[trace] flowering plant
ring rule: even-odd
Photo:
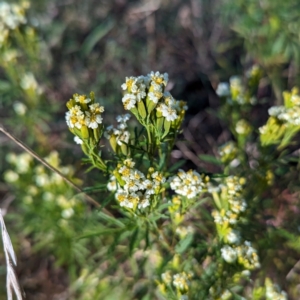
[[[43,235],[38,235],[33,223],[26,230],[35,234],[36,242],[40,245],[62,240],[68,240],[67,250],[62,252],[61,245],[50,250],[60,257],[60,264],[73,262],[80,257],[82,262],[90,261],[93,267],[89,268],[85,263],[78,263],[78,270],[71,269],[72,294],[81,299],[104,297],[108,294],[114,297],[150,299],[287,299],[287,294],[276,285],[263,267],[267,251],[270,258],[278,257],[278,253],[270,254],[271,247],[263,233],[271,230],[263,220],[265,209],[260,209],[260,202],[270,190],[276,179],[276,169],[280,162],[274,161],[270,153],[272,145],[279,144],[277,151],[281,151],[291,140],[298,127],[292,128],[293,134],[287,139],[284,134],[270,138],[272,142],[265,143],[264,129],[256,130],[250,122],[249,113],[257,101],[253,101],[260,71],[255,68],[248,76],[248,83],[244,86],[241,79],[234,78],[229,84],[220,84],[217,90],[223,102],[219,116],[229,115],[227,122],[236,141],[229,141],[220,147],[218,165],[224,165],[223,173],[212,174],[202,170],[186,169],[183,161],[170,165],[171,151],[180,132],[187,106],[184,101],[175,100],[167,89],[168,75],[153,71],[146,76],[128,77],[122,86],[123,94],[122,102],[127,113],[116,117],[116,125],[105,125],[105,109],[97,102],[93,91],[88,96],[75,94],[67,103],[66,121],[70,131],[86,156],[83,162],[91,165],[90,169],[103,178],[104,182],[82,190],[87,193],[101,191],[101,201],[92,199],[91,205],[85,207],[90,211],[88,221],[85,217],[84,207],[79,196],[75,197],[66,184],[40,166],[34,167],[32,159],[26,154],[17,155],[11,154],[6,158],[14,168],[5,173],[5,180],[17,188],[29,177],[35,179],[37,187],[43,187],[43,192],[31,185],[27,189],[27,195],[22,194],[25,216],[32,218],[33,211],[39,210],[38,218],[42,217]],[[73,167],[60,165],[57,152],[53,152],[46,160],[64,176],[70,178],[79,186],[83,183],[74,176]],[[297,89],[285,94],[288,114],[296,113]],[[276,228],[271,232],[276,238],[290,237],[286,231]],[[51,225],[47,224],[47,214],[50,210],[56,213]],[[297,249],[291,238],[287,241],[290,248]],[[95,266],[95,253],[102,253]],[[51,229],[59,225],[59,233]],[[288,133],[289,127],[281,124]],[[261,132],[255,141],[255,133]],[[248,166],[248,160],[256,167]],[[132,113],[137,121],[130,119]],[[278,119],[282,122],[284,118],[278,115]],[[75,239],[70,232],[76,232]]]

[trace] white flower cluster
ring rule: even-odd
[[[221,161],[224,163],[228,163],[232,161],[237,158],[238,149],[235,142],[231,141],[230,141],[219,147],[218,152],[221,158]]]
[[[92,100],[84,95],[78,95],[74,95],[74,99],[77,104],[70,108],[66,115],[66,121],[69,128],[74,128],[81,129],[83,125],[89,128],[94,129],[98,128],[99,124],[102,124],[103,119],[101,115],[104,111],[104,107],[99,105],[99,103],[95,103],[88,105]]]
[[[179,239],[183,239],[189,234],[193,234],[194,232],[194,228],[191,226],[179,226],[178,228],[177,226],[175,233],[176,231],[176,234],[181,238]]]
[[[161,173],[157,172],[149,172],[146,177],[141,171],[134,168],[135,163],[131,159],[127,159],[117,168],[118,175],[123,182],[122,186],[118,183],[115,177],[111,177],[110,181],[107,186],[108,190],[112,191],[116,191],[116,199],[120,204],[120,206],[125,207],[132,209],[144,209],[149,206],[150,206],[153,195],[159,193],[163,184],[166,180]]]
[[[161,275],[162,279],[163,282],[167,285],[173,285],[179,293],[180,294],[180,298],[179,299],[183,300],[187,300],[189,299],[187,293],[191,284],[191,280],[193,276],[194,275],[190,272],[183,272],[172,275],[172,271],[167,271]]]
[[[240,213],[244,212],[247,206],[246,202],[241,196],[242,186],[238,177],[230,176],[226,178],[224,185],[221,185],[221,195],[225,198],[229,205],[227,211],[219,211],[215,210],[212,214],[214,218],[215,222],[221,225],[230,224],[236,224],[238,220]]]
[[[25,7],[17,4],[10,4],[6,2],[2,1],[1,3],[0,1],[0,33],[1,31],[0,38],[0,45],[2,45],[7,38],[10,30],[14,30],[22,24],[26,24],[27,21],[25,17],[25,13],[24,8],[27,8],[25,4]]]
[[[274,106],[269,108],[268,112],[270,116],[266,124],[259,128],[261,143],[262,141],[262,145],[267,145],[279,143],[281,140],[281,145],[287,145],[294,135],[299,131],[300,121],[300,96],[298,88],[294,87],[291,91],[284,91],[283,94],[284,102],[284,106]]]
[[[300,106],[296,106],[295,104],[295,106],[291,108],[287,108],[284,106],[276,106],[269,108],[268,112],[270,116],[276,117],[279,120],[285,123],[290,124],[295,126],[299,126],[300,124]]]
[[[131,116],[128,114],[124,114],[126,115],[118,115],[116,119],[119,124],[116,129],[115,127],[114,129],[113,125],[108,126],[104,134],[107,139],[111,139],[113,135],[116,140],[116,142],[120,147],[124,143],[128,144],[130,136],[130,132],[126,129],[128,128],[127,123],[129,120]]]
[[[230,104],[236,103],[240,105],[251,104],[256,104],[257,101],[255,97],[249,97],[245,88],[242,82],[242,80],[240,76],[232,76],[229,80],[229,84],[224,82],[219,83],[216,90],[216,93],[218,96],[226,98],[227,103]]]
[[[236,124],[235,129],[238,134],[243,135],[248,135],[251,131],[251,127],[250,125],[246,120],[243,119],[239,120]]]
[[[28,72],[24,74],[20,82],[20,85],[22,89],[26,91],[27,90],[32,90],[36,92],[39,96],[43,91],[43,89],[41,88],[36,80],[35,76],[30,72]]]
[[[70,198],[66,193],[66,185],[61,176],[53,172],[49,173],[44,166],[40,165],[33,167],[33,158],[28,153],[24,153],[17,155],[11,152],[6,158],[9,163],[14,167],[14,170],[8,170],[4,175],[5,180],[10,183],[15,183],[23,173],[27,178],[31,178],[35,181],[35,185],[29,185],[26,190],[26,192],[23,197],[24,202],[28,205],[33,204],[33,199],[39,197],[39,201],[42,200],[54,203],[61,209],[61,216],[65,219],[70,218],[75,212],[73,208],[78,204],[75,198],[70,199]],[[71,177],[74,173],[72,166],[61,166],[60,163],[58,152],[52,151],[45,159],[49,164],[58,169],[66,176]]]
[[[33,159],[31,155],[25,152],[24,153],[17,155],[14,153],[10,153],[6,156],[6,160],[15,167],[17,173],[22,174],[27,173],[29,170]]]
[[[27,111],[27,107],[24,103],[17,101],[13,103],[13,108],[16,113],[16,114],[21,115],[19,116],[25,115],[26,111]]]
[[[200,174],[193,170],[189,170],[188,172],[182,171],[184,170],[179,169],[177,176],[174,176],[169,179],[171,189],[175,191],[178,194],[186,197],[190,199],[195,197],[201,193],[204,186],[204,184]]]
[[[285,291],[280,291],[280,289],[278,285],[272,283],[272,281],[268,278],[267,278],[265,283],[266,289],[266,300],[286,300],[288,299],[287,295]]]
[[[156,109],[162,114],[162,116],[166,118],[166,120],[171,122],[176,120],[179,116],[179,115],[182,110],[186,111],[187,107],[184,102],[175,100],[169,92],[165,92],[164,95],[164,102],[159,103],[159,104]]]
[[[182,291],[187,291],[190,284],[190,280],[192,276],[192,274],[189,274],[185,272],[183,272],[173,275],[173,286]]]
[[[256,249],[252,247],[251,242],[245,240],[243,244],[236,247],[227,245],[221,248],[221,253],[222,257],[225,261],[229,263],[233,263],[237,261],[242,265],[248,270],[251,270],[259,268],[260,266],[259,260]]]
[[[242,185],[239,178],[234,176],[230,176],[225,179],[225,183],[220,185],[221,192],[221,196],[226,199],[229,205],[227,211],[220,211],[214,210],[212,214],[214,218],[215,222],[221,225],[229,223],[232,224],[236,224],[238,220],[240,213],[244,212],[247,206],[246,202],[242,197]]]
[[[136,103],[139,102],[146,97],[146,89],[149,83],[149,79],[148,76],[140,76],[136,77],[126,77],[126,82],[121,85],[121,87],[124,91],[128,92],[123,96],[122,100],[125,110],[129,110],[135,107]]]
[[[232,247],[228,245],[225,245],[225,246],[221,248],[221,253],[222,257],[226,262],[231,263],[235,262],[237,258],[237,251]]]
[[[165,91],[165,88],[168,82],[168,73],[161,74],[158,72],[152,72],[146,76],[132,77],[126,77],[126,82],[121,85],[122,89],[126,92],[122,99],[123,105],[126,110],[130,110],[136,107],[141,100],[146,106],[148,113],[151,113],[156,106],[156,110],[161,113],[164,118],[168,121],[174,121],[179,118],[180,111],[188,109],[184,102],[175,100],[170,93]]]
[[[241,235],[236,226],[240,220],[240,214],[245,211],[247,206],[245,201],[242,197],[242,193],[244,180],[234,176],[230,176],[225,179],[225,183],[220,185],[220,191],[217,197],[222,203],[226,203],[227,209],[223,208],[219,208],[219,210],[214,210],[212,213],[214,220],[219,231],[226,232],[222,238],[225,244],[221,249],[221,253],[222,257],[226,262],[231,263],[237,262],[242,265],[245,269],[250,270],[258,268],[260,267],[258,256],[256,250],[252,247],[250,242],[246,241],[242,241]]]
[[[230,89],[229,84],[224,82],[220,82],[217,87],[216,92],[217,95],[221,97],[225,97],[230,96]]]

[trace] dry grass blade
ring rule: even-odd
[[[21,290],[14,268],[17,265],[16,258],[10,238],[6,229],[6,228],[2,214],[1,209],[0,211],[0,217],[1,231],[4,251],[6,260],[7,272],[6,284],[7,290],[7,299],[9,300],[13,300],[13,292],[14,292],[18,300],[22,300],[24,299],[22,290]]]

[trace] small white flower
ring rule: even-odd
[[[49,185],[50,181],[50,179],[48,175],[46,174],[41,174],[37,175],[35,179],[36,183],[37,186],[44,187],[45,185]]]
[[[83,114],[75,117],[73,115],[73,119],[74,117],[76,121],[74,125],[75,125],[76,128],[81,129],[82,127],[82,125],[87,125],[87,124],[89,121],[88,114],[86,119],[84,114]],[[87,111],[86,114],[88,113]]]
[[[26,105],[21,102],[14,102],[13,107],[14,111],[19,115],[25,115],[25,114],[27,110],[27,109]]]
[[[124,123],[130,120],[131,116],[130,114],[125,114],[123,115],[118,115],[116,118],[117,122],[120,123]]]
[[[138,181],[130,180],[128,180],[124,186],[124,190],[131,192],[137,192],[139,189],[140,185]]]
[[[99,103],[95,103],[90,105],[89,106],[90,110],[92,113],[96,113],[98,114],[104,112],[104,108],[102,105],[101,107]]]
[[[226,290],[222,292],[220,299],[223,300],[227,300],[231,299],[232,295],[232,293],[228,290],[226,288]]]
[[[121,87],[124,91],[126,90],[130,90],[131,92],[132,87],[134,90],[135,86],[136,83],[137,79],[137,78],[130,76],[132,77],[126,77],[126,82],[121,85]]]
[[[166,118],[167,121],[173,121],[177,119],[178,117],[176,109],[173,108],[173,107],[165,105],[166,104],[162,104],[160,108],[161,110],[162,115]]]
[[[286,112],[286,108],[283,106],[274,106],[268,109],[268,111],[269,115],[272,116],[276,117]]]
[[[68,209],[64,209],[61,213],[62,217],[66,219],[67,219],[74,215],[74,211],[73,208],[66,208]]]
[[[74,97],[75,101],[82,104],[86,104],[91,102],[91,99],[86,97],[85,95],[75,95]]]
[[[15,172],[11,170],[9,170],[4,173],[4,177],[5,181],[11,183],[15,182],[19,179],[19,175]]]
[[[78,136],[74,136],[74,142],[78,144],[83,144],[83,142]]]
[[[21,80],[20,85],[22,89],[27,90],[31,89],[36,90],[37,90],[38,86],[38,84],[34,76],[31,72],[29,72],[25,74]]]
[[[227,235],[226,237],[229,243],[232,244],[239,244],[241,240],[241,237],[239,232],[235,230],[231,230]]]
[[[227,245],[222,248],[221,249],[221,253],[222,257],[226,262],[231,263],[235,262],[237,258],[237,251],[233,248]]]
[[[169,77],[168,79],[168,74],[166,73],[162,74],[159,72],[158,71],[156,72],[151,71],[149,75],[148,73],[148,76],[151,80],[157,84],[164,84],[162,85],[166,86],[168,82]]]
[[[142,184],[144,189],[146,189],[146,194],[151,195],[155,193],[154,186],[154,182],[148,179],[144,180],[143,179]]]
[[[177,176],[174,176],[169,179],[171,189],[173,189],[176,193],[180,195],[185,196],[190,199],[196,197],[202,190],[202,180],[200,175],[196,171],[190,170],[187,172],[182,171],[184,170],[179,170],[177,174]]]
[[[86,112],[87,116],[85,120],[85,124],[90,128],[94,129],[98,128],[99,124],[102,124],[103,119],[100,114],[95,113],[87,114],[89,112]]]
[[[261,133],[262,135],[267,133],[267,126],[265,125],[259,128],[260,135]]]
[[[79,116],[84,114],[79,105],[75,105],[75,106],[71,108],[69,112],[71,116],[72,115],[75,116]]]
[[[173,284],[177,289],[182,290],[187,290],[190,283],[189,279],[186,273],[185,272],[181,272],[183,273],[175,274],[173,277]]]
[[[117,144],[121,146],[122,145],[125,143],[126,144],[128,144],[130,136],[130,133],[127,131],[123,131],[117,138]]]
[[[216,94],[221,97],[229,96],[230,95],[230,91],[229,84],[224,82],[220,82],[222,83],[219,83],[216,91]]]
[[[149,206],[150,206],[149,198],[145,198],[139,202],[138,207],[140,209],[144,209]]]
[[[156,104],[158,103],[159,99],[161,99],[163,95],[162,93],[158,91],[156,91],[148,93],[149,99]]]
[[[125,94],[122,99],[123,104],[125,109],[128,110],[129,110],[135,107],[136,101],[136,96],[133,94],[128,94],[130,93],[126,94]]]
[[[107,189],[112,192],[116,191],[118,186],[117,183],[115,176],[111,176],[109,181],[107,185]]]
[[[168,271],[166,272],[161,274],[161,277],[164,283],[169,284],[172,282],[172,276],[170,271]]]
[[[126,207],[132,209],[134,205],[132,202],[127,199],[124,200],[124,201],[120,203],[121,208],[122,207]]]
[[[124,165],[128,167],[129,168],[133,168],[135,166],[135,162],[130,158],[124,160]]]

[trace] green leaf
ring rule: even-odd
[[[164,203],[157,208],[158,211],[161,211],[173,205],[170,201],[169,203]]]
[[[215,157],[211,155],[202,154],[200,155],[199,156],[199,157],[202,161],[217,165],[222,165],[222,162]]]
[[[185,238],[183,239],[176,245],[175,250],[177,253],[181,254],[185,252],[192,242],[193,240],[193,234],[187,234]]]
[[[155,215],[153,215],[150,217],[149,218],[150,221],[156,221],[160,219],[169,219],[169,216],[168,216],[164,214],[158,213],[156,211]]]
[[[82,46],[81,49],[81,53],[84,57],[89,55],[92,50],[97,43],[114,27],[114,22],[110,20],[109,20],[104,23],[101,24],[94,29],[87,37],[84,41]]]
[[[98,212],[98,216],[104,220],[117,226],[120,227],[124,228],[125,226],[125,224],[118,219],[117,219],[113,217],[109,216],[106,214],[100,211]]]
[[[177,170],[186,163],[186,160],[180,160],[174,164],[170,167],[168,171],[171,173],[172,172],[176,170]]]
[[[83,188],[84,193],[85,192],[89,192],[100,191],[107,190],[107,184],[99,184],[101,185],[96,185],[91,187],[87,187]]]
[[[149,226],[150,225],[146,224],[145,239],[145,243],[144,250],[148,249],[148,248],[150,244],[150,233]]]
[[[80,240],[81,239],[87,238],[95,236],[104,235],[111,235],[120,232],[124,231],[123,230],[122,228],[105,228],[94,231],[86,233],[76,238],[76,239]]]
[[[129,255],[131,256],[135,247],[136,243],[137,245],[137,240],[139,232],[139,228],[136,228],[133,233],[130,240],[129,249]]]

